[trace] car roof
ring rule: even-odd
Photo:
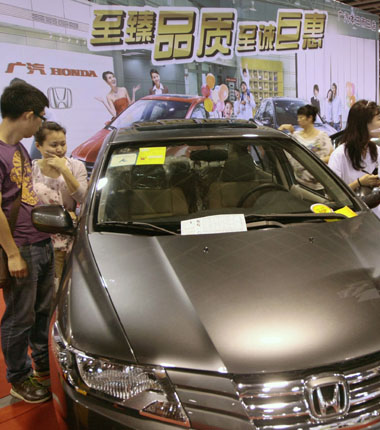
[[[255,137],[278,138],[291,140],[287,135],[272,128],[260,126],[251,121],[236,119],[174,119],[169,120],[164,120],[139,122],[135,123],[130,127],[120,129],[115,132],[109,142],[110,144],[124,142],[143,141],[149,138],[149,141],[166,139],[171,140],[178,140],[178,138],[191,139],[195,139],[200,137],[205,138],[242,137],[245,135],[251,135]]]
[[[263,99],[262,102],[266,100],[280,101],[297,101],[304,102],[305,104],[309,103],[304,99],[295,97],[283,97],[277,96],[275,97],[271,97]]]
[[[172,94],[162,94],[158,95],[149,95],[145,96],[138,100],[170,100],[174,101],[191,102],[204,100],[203,96],[194,95]]]

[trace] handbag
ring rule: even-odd
[[[365,202],[370,209],[377,207],[380,203],[380,188],[378,187],[373,187],[373,188],[366,186],[361,185],[360,187],[355,190],[355,194]],[[373,175],[377,175],[378,173],[378,167],[376,167],[372,173]],[[370,173],[363,169],[362,172],[365,173],[369,174]]]
[[[367,205],[370,209],[377,207],[380,203],[380,188],[378,187],[371,188],[369,187],[360,187],[363,188],[368,188],[368,190],[364,190],[363,189],[362,194],[357,194]]]
[[[8,221],[10,230],[13,236],[14,229],[15,229],[22,197],[22,192],[24,169],[24,163],[25,159],[21,148],[20,147],[21,167],[21,187],[19,191],[16,199],[13,203]],[[6,286],[10,283],[11,277],[8,268],[8,260],[7,255],[2,247],[0,247],[0,289]]]

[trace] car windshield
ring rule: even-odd
[[[260,214],[264,216],[276,214],[312,214],[311,205],[321,203],[335,210],[346,206],[358,211],[357,203],[323,166],[301,146],[289,138],[258,138],[208,139],[185,140],[154,142],[144,141],[144,145],[122,144],[110,148],[103,171],[97,182],[97,191],[95,224],[102,230],[111,224],[118,225],[125,223],[148,223],[163,227],[172,226],[177,232],[181,221],[210,215],[233,214]]]
[[[110,125],[116,128],[122,128],[130,126],[133,123],[137,121],[152,121],[162,119],[172,119],[185,118],[191,103],[187,102],[166,100],[144,100],[140,99],[134,103],[118,116]]]
[[[307,104],[304,100],[274,100],[274,103],[277,119],[278,124],[287,124],[298,125],[297,118],[297,112],[299,108]],[[316,125],[320,125],[323,123],[321,117],[317,114],[315,122]]]

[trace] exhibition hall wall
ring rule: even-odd
[[[113,119],[103,102],[111,89],[102,78],[103,71],[113,71],[119,87],[125,87],[131,97],[136,87],[136,100],[149,94],[152,87],[150,69],[156,69],[170,94],[204,95],[205,107],[211,117],[222,117],[225,100],[235,101],[234,88],[246,82],[258,108],[263,99],[275,97],[302,98],[308,103],[314,95],[313,89],[318,86],[322,118],[328,90],[335,82],[343,108],[343,123],[352,104],[361,97],[378,101],[378,20],[376,16],[334,1],[277,1],[218,0],[187,1],[159,0],[145,2],[141,0],[98,1],[72,0],[0,0],[0,87],[5,88],[16,76],[38,87],[48,96],[53,117],[66,127],[69,153]],[[26,141],[27,147],[31,146],[32,138]]]

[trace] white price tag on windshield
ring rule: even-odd
[[[128,153],[126,154],[114,154],[111,159],[111,163],[110,161],[109,167],[119,167],[131,165],[136,165],[137,155],[136,153]]]
[[[210,216],[181,221],[181,235],[213,234],[218,233],[240,232],[247,231],[247,228],[245,218],[243,214],[226,214],[220,215]]]

